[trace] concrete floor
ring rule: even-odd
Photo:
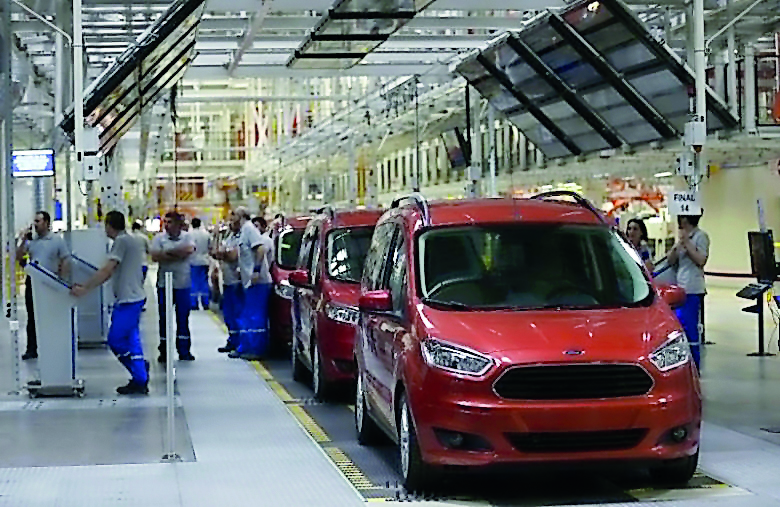
[[[268,382],[262,381],[250,364],[217,354],[216,347],[224,343],[225,333],[209,312],[192,313],[193,351],[198,360],[177,367],[178,407],[177,450],[188,463],[160,463],[164,450],[164,371],[153,362],[151,396],[144,398],[118,398],[112,391],[127,380],[125,372],[107,350],[80,351],[78,369],[86,384],[86,396],[81,399],[32,400],[8,393],[0,396],[0,506],[185,506],[218,505],[349,507],[366,503],[276,395]],[[764,507],[780,505],[780,436],[760,429],[780,425],[780,359],[746,357],[756,349],[755,316],[739,312],[746,304],[734,297],[734,285],[713,281],[707,302],[708,338],[717,343],[706,348],[702,377],[706,399],[701,466],[705,473],[730,485],[732,494],[717,496],[670,496],[668,501],[656,494],[652,502],[634,501],[629,505]],[[0,329],[0,393],[12,392],[14,384],[8,329]],[[156,314],[152,305],[144,317],[144,347],[151,352],[156,346]],[[519,505],[515,502],[459,501],[409,501],[410,505]],[[31,378],[34,364],[24,364],[23,375]],[[571,503],[598,503],[597,499],[585,497]],[[777,350],[777,332],[773,333],[771,347]],[[774,326],[768,316],[767,336]]]

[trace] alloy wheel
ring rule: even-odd
[[[355,405],[356,427],[359,434],[362,431],[364,422],[363,419],[365,417],[364,412],[364,398],[363,389],[362,376],[359,372],[357,376],[356,397]]]

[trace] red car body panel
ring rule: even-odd
[[[426,462],[438,465],[485,465],[503,463],[567,462],[628,460],[641,462],[673,459],[693,455],[698,451],[702,404],[698,374],[692,361],[665,373],[658,370],[647,357],[681,327],[670,307],[656,294],[651,306],[623,309],[480,311],[437,310],[423,303],[419,297],[416,255],[416,235],[426,225],[421,210],[410,206],[388,212],[377,224],[397,223],[405,236],[409,257],[405,317],[362,312],[356,350],[359,373],[363,375],[370,414],[392,437],[396,438],[399,392],[406,391],[422,456]],[[523,366],[575,364],[637,364],[654,379],[646,395],[598,399],[544,400],[519,400],[502,398],[494,391],[493,384],[506,370]],[[431,227],[526,222],[601,224],[601,219],[592,212],[569,203],[506,199],[487,199],[430,204]],[[512,445],[506,434],[529,432],[572,432],[626,430],[636,428],[648,430],[638,445],[629,449],[580,452],[521,452]],[[425,363],[420,342],[429,337],[465,347],[493,358],[496,363],[481,377],[449,372]],[[490,450],[476,451],[447,449],[439,442],[433,428],[475,434],[490,443]],[[667,439],[670,430],[685,425],[689,436],[679,444]],[[565,354],[575,349],[576,357]]]
[[[316,261],[320,275],[311,287],[303,289],[296,289],[296,300],[292,305],[292,318],[293,328],[303,361],[311,370],[312,366],[312,339],[316,339],[320,348],[322,369],[327,380],[333,382],[354,380],[355,376],[354,355],[355,325],[332,320],[326,316],[326,305],[334,304],[351,308],[356,310],[360,293],[360,285],[331,278],[328,271],[325,241],[330,232],[343,228],[352,228],[373,227],[382,214],[382,210],[351,210],[349,211],[335,211],[333,215],[322,215],[312,219],[312,226],[319,226],[320,256]]]
[[[280,345],[288,345],[291,341],[292,336],[291,317],[291,299],[280,296],[277,286],[287,284],[290,273],[295,269],[286,269],[275,262],[271,268],[271,275],[275,289],[271,295],[269,306],[270,335],[273,343]],[[284,228],[273,231],[272,235],[274,242],[275,252],[274,259],[278,254],[278,238],[283,229],[304,230],[311,217],[307,216],[291,217],[285,220]]]

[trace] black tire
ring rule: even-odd
[[[300,358],[296,340],[293,336],[291,350],[292,373],[292,377],[294,381],[299,382],[303,382],[306,380],[307,372],[305,365],[302,362]]]
[[[368,406],[365,395],[363,382],[361,373],[358,371],[355,392],[355,423],[358,443],[363,446],[369,446],[375,444],[380,439],[381,431],[375,422],[368,413]]]
[[[399,403],[398,426],[399,448],[399,454],[403,484],[408,492],[423,492],[433,484],[434,480],[433,470],[422,458],[412,414],[409,405],[407,396],[405,392],[400,395]]]
[[[316,399],[320,401],[327,401],[332,397],[333,389],[333,384],[325,375],[325,373],[322,367],[322,360],[317,340],[312,340],[312,386],[314,393]]]
[[[650,468],[650,474],[654,483],[660,486],[669,487],[678,487],[686,485],[694,475],[698,466],[699,452],[697,451],[694,455],[687,457],[668,461],[654,467]]]

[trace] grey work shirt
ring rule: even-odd
[[[149,255],[151,248],[151,242],[148,237],[144,232],[137,232],[131,233],[132,237],[137,239],[141,246],[143,250],[144,254],[142,262],[142,266],[148,266],[148,262],[147,257]]]
[[[118,236],[114,239],[112,247],[108,255],[108,260],[115,260],[118,264],[112,276],[114,295],[117,303],[133,303],[142,301],[146,298],[143,286],[143,277],[142,268],[145,257],[145,250],[143,243],[139,241],[136,235],[132,235],[121,231]]]
[[[157,288],[164,288],[165,273],[169,272],[173,273],[173,289],[191,289],[191,275],[189,258],[185,258],[172,261],[165,261],[159,262],[159,267],[157,281]],[[176,238],[171,237],[166,231],[155,236],[152,242],[152,251],[159,252],[167,252],[185,245],[192,245],[191,240],[188,235],[183,232]]]
[[[239,264],[238,260],[231,262],[224,259],[221,263],[223,283],[225,285],[232,285],[239,284],[241,281],[239,273]],[[235,233],[232,233],[222,241],[222,247],[226,250],[235,250],[239,248],[239,234]]]
[[[688,255],[686,251],[678,254],[677,269],[677,284],[689,294],[706,294],[706,290],[704,269],[696,264]],[[690,235],[691,241],[698,251],[707,258],[709,254],[710,240],[707,234],[700,229],[696,228]]]
[[[239,268],[242,285],[246,288],[250,287],[252,275],[254,273],[256,264],[256,249],[261,246],[263,242],[259,231],[252,223],[247,221],[242,226],[239,233]]]
[[[42,267],[54,273],[58,273],[61,261],[70,257],[66,244],[63,238],[50,232],[44,236],[40,236],[28,243],[28,250],[31,262],[36,262]]]
[[[210,235],[200,227],[189,232],[188,236],[192,242],[195,248],[195,252],[189,258],[191,265],[200,266],[207,266],[210,264],[209,259],[209,245]]]
[[[269,235],[261,234],[261,244],[265,251],[263,266],[256,266],[256,270],[260,276],[259,283],[266,284],[274,283],[273,282],[270,271],[273,261],[273,254],[274,244]]]

